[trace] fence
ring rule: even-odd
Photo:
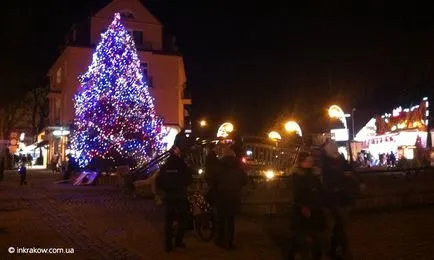
[[[246,165],[250,175],[257,175],[257,171],[264,168],[280,171],[287,171],[291,168],[295,161],[296,156],[298,152],[298,146],[287,147],[270,144],[268,144],[265,140],[261,142],[247,142],[243,144],[243,149],[245,153]],[[190,149],[186,156],[186,162],[192,167],[196,169],[203,168],[205,164],[205,160],[207,152],[205,146],[197,146]],[[217,156],[221,156],[223,149],[228,144],[218,144],[216,147]]]
[[[361,177],[365,188],[361,190],[353,207],[354,210],[374,210],[391,208],[398,208],[426,204],[434,204],[434,169],[428,168],[415,173],[410,176],[401,174],[393,175],[369,175]],[[264,214],[288,214],[291,207],[292,199],[292,180],[289,176],[280,177],[270,180],[261,177],[251,176],[248,185],[243,189],[242,198],[242,206],[243,213]],[[197,178],[191,188],[196,191],[205,192],[207,188],[206,183],[201,178]]]

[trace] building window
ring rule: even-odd
[[[128,32],[133,39],[136,45],[140,46],[143,45],[144,41],[143,43],[143,33],[142,31],[134,30],[128,30]]]
[[[126,19],[134,19],[134,15],[131,11],[125,10],[123,11],[121,11],[120,14],[121,18]]]
[[[133,31],[133,38],[136,45],[142,45],[143,43],[143,32],[141,31]]]
[[[152,80],[152,79],[150,75],[149,70],[148,63],[144,62],[140,64],[140,69],[143,75],[144,79],[148,86],[149,87],[153,87]]]
[[[60,68],[57,70],[56,77],[56,83],[59,84],[61,83],[62,77],[62,68]]]

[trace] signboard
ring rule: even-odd
[[[348,141],[349,139],[349,134],[348,129],[343,128],[341,129],[331,129],[331,139],[337,141]]]
[[[377,134],[380,135],[390,132],[411,129],[416,129],[420,131],[427,131],[427,118],[429,115],[428,105],[429,106],[428,99],[424,98],[419,105],[414,106],[410,108],[405,108],[399,107],[393,110],[392,114],[386,114],[382,116],[376,116],[376,124]]]

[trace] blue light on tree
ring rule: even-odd
[[[155,113],[153,99],[149,92],[148,88],[140,69],[140,62],[133,39],[121,22],[118,12],[113,21],[104,33],[93,55],[92,62],[85,74],[80,77],[80,86],[74,100],[75,115],[74,122],[74,129],[71,141],[71,147],[80,166],[85,167],[94,157],[122,159],[132,162],[132,167],[138,167],[144,164],[163,151],[164,147],[162,141],[164,136],[162,120]]]

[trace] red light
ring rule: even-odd
[[[245,162],[247,161],[245,157],[243,157],[242,160],[243,163],[247,163]]]

